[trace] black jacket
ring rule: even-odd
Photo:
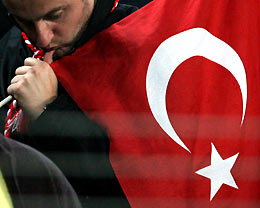
[[[11,21],[9,21],[6,9],[3,6],[0,0],[0,23],[1,27],[0,32],[0,38],[2,38],[2,37],[12,26],[12,25]]]
[[[11,137],[35,148],[47,155],[63,172],[76,191],[84,207],[129,207],[128,202],[114,173],[109,160],[109,141],[105,129],[89,119],[85,115],[59,83],[58,95],[57,99],[47,107],[47,110],[43,112],[39,118],[30,125],[30,130],[28,134],[21,135],[16,132],[12,133]],[[6,90],[17,67],[22,66],[25,58],[31,56],[32,54],[25,44],[21,37],[20,30],[14,27],[3,38],[0,43],[0,100],[7,96]],[[112,24],[122,19],[136,10],[136,8],[131,6],[120,4],[113,13],[109,13],[114,4],[114,0],[98,0],[88,26],[80,40],[76,43],[75,48],[79,47],[85,43],[95,34],[110,26]],[[0,110],[1,119],[0,123],[3,132],[4,117],[7,111],[7,107]]]
[[[0,169],[7,187],[14,208],[28,208],[32,207],[43,208],[81,208],[79,200],[75,192],[67,180],[58,168],[46,157],[37,151],[28,146],[4,137],[0,134]]]

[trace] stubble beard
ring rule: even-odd
[[[77,41],[81,38],[84,33],[85,32],[90,20],[94,9],[93,9],[91,13],[86,18],[86,20],[82,20],[82,22],[84,22],[78,33],[76,34],[74,39],[72,40],[70,44],[64,45],[63,47],[59,48],[55,51],[53,56],[54,60],[56,60],[62,58],[64,56],[70,55],[72,53],[76,50],[75,45]],[[83,13],[84,11],[88,5],[85,0],[81,0],[84,2],[85,7],[83,9]],[[96,0],[95,1],[96,3]]]

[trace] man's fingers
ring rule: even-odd
[[[31,68],[31,66],[24,66],[17,68],[15,72],[16,75],[23,75],[27,73]]]
[[[38,65],[41,61],[37,59],[29,57],[30,58],[26,58],[24,61],[24,66],[34,66]]]
[[[18,75],[16,76],[11,80],[11,84],[17,83],[19,81],[25,76],[22,75]]]
[[[17,84],[11,84],[7,89],[8,94],[10,95],[14,95],[17,88]]]

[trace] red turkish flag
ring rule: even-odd
[[[200,0],[154,0],[153,2],[99,34],[72,55],[59,60],[52,65],[61,83],[84,112],[106,128],[111,141],[110,160],[123,189],[132,207],[172,207],[180,208],[193,207],[244,208],[260,206],[260,111],[259,22],[259,0],[214,0],[210,1]]]

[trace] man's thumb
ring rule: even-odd
[[[44,58],[44,62],[49,63],[47,64],[52,64],[53,62],[53,56],[55,51],[54,50],[46,53],[45,52]]]

